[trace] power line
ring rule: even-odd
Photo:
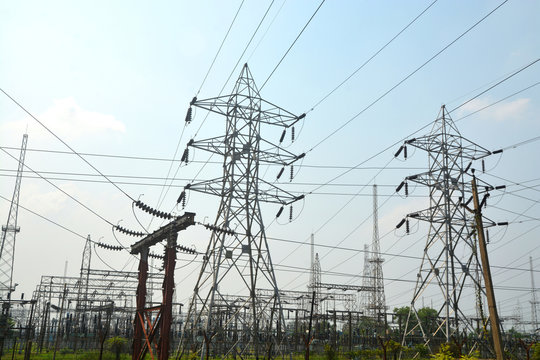
[[[451,42],[413,71],[388,90],[373,101],[363,109],[351,118],[330,133],[312,147],[312,148],[307,151],[310,152],[334,135],[362,114],[373,106],[390,93],[415,74],[423,68],[442,53],[454,44],[477,26],[502,6],[509,0],[505,0],[461,34]]]
[[[366,251],[362,249],[348,247],[344,247],[336,245],[328,245],[317,243],[315,243],[315,247],[326,248],[333,250],[351,251],[359,253],[373,253],[370,251]],[[380,254],[394,258],[402,258],[420,260],[422,259],[422,257],[410,255],[403,255],[402,253],[398,253],[380,252]],[[310,246],[310,244],[306,242],[288,239],[272,237],[268,236],[267,239],[269,240],[307,246]],[[523,268],[513,267],[512,270],[531,271],[527,268]],[[499,268],[510,269],[510,267],[505,266],[503,267],[495,265],[490,266],[494,268]],[[515,240],[524,235],[522,234],[517,236],[513,239],[511,241]],[[394,231],[394,228],[390,232],[381,237],[381,239],[385,237],[390,233]],[[536,272],[540,272],[540,270],[533,270]]]
[[[203,181],[201,180],[185,178],[161,177],[146,176],[126,175],[116,175],[108,174],[107,176],[114,178],[140,179],[147,180],[167,180],[188,181],[190,180]],[[101,177],[100,175],[87,173],[62,172],[50,171],[41,171],[35,170],[42,174],[72,176],[95,177]],[[348,187],[370,186],[370,184],[342,183],[331,183],[327,186]],[[314,186],[321,185],[321,183],[309,182],[296,182],[282,184],[289,186]],[[396,184],[377,184],[377,186],[395,188]],[[16,172],[16,169],[5,169],[0,168],[0,172]],[[69,180],[72,178],[62,178],[58,180]],[[12,177],[13,175],[2,175]],[[80,181],[85,179],[76,179]],[[148,183],[140,183],[145,185]],[[539,180],[538,178],[533,180]],[[533,181],[532,179],[527,181]],[[105,183],[107,181],[101,181]]]
[[[76,151],[57,135],[28,110],[23,106],[4,90],[0,87],[0,91],[5,94],[8,98],[33,119],[52,135],[69,149],[73,153],[75,154],[82,160],[99,174],[102,176],[110,183],[131,200],[136,201],[128,194],[112,181],[104,175],[93,165],[80,154]]]
[[[66,173],[42,171],[35,171],[41,174],[50,174],[54,176],[46,176],[50,180],[73,181],[79,182],[98,183],[108,184],[108,182],[104,180],[98,180],[81,178],[65,177],[58,177],[54,175],[76,176],[77,175],[91,177],[100,177],[99,175],[89,174]],[[189,181],[189,179],[152,177],[127,175],[126,176],[118,175],[111,176],[111,178],[120,178],[148,180],[164,180]],[[163,183],[138,182],[114,181],[118,184],[149,186],[163,186]],[[324,185],[330,187],[365,187],[370,185],[368,184],[337,183],[332,183]],[[299,182],[297,183],[283,184],[287,186],[318,186],[323,184],[308,182]],[[395,188],[395,184],[383,184],[379,187]],[[327,194],[346,195],[357,195],[354,193],[329,193]],[[24,178],[36,179],[41,178],[37,176],[23,175]],[[3,177],[16,177],[16,174],[0,174]],[[4,169],[0,169],[0,172],[16,172],[16,170]],[[182,185],[171,185],[172,187],[179,188],[185,187]],[[310,194],[326,194],[328,193],[316,192],[310,192]],[[393,194],[381,195],[384,196],[389,196]],[[425,196],[417,196],[421,198]],[[414,197],[416,195],[409,195]],[[194,181],[197,179],[191,179]]]
[[[282,9],[287,1],[288,0],[283,0],[282,4],[281,5],[276,13],[270,22],[270,23],[261,37],[255,46],[248,58],[247,61],[249,63],[251,58],[254,54],[263,40],[266,36],[269,30],[278,16],[281,12]]]
[[[173,180],[174,182],[174,177],[173,177],[168,187],[167,185],[167,179],[163,184],[159,195],[156,207],[158,209],[160,208],[167,194],[171,187]],[[167,173],[166,178],[169,178],[170,173],[174,164],[174,159],[175,161],[186,127],[185,122],[176,147],[173,157],[173,161],[171,161]],[[152,215],[148,228],[150,227],[156,215]],[[175,173],[175,177],[178,172],[180,168],[182,163],[178,165],[177,171]],[[167,190],[165,191],[165,187]],[[165,196],[163,193],[165,192]]]
[[[461,121],[462,120],[477,113],[495,105],[510,98],[523,92],[533,87],[537,86],[540,82],[537,82],[533,84],[516,92],[488,105],[485,106],[481,108],[454,121],[455,122]],[[504,147],[503,150],[505,150]]]
[[[242,0],[228,29],[220,45],[218,50],[215,55],[209,68],[197,92],[197,96],[199,94],[212,68],[230,32],[242,7],[244,3],[245,0]]]
[[[278,63],[271,72],[265,81],[262,85],[259,90],[262,90],[268,81],[272,76],[277,69],[285,58],[295,44],[302,34],[307,27],[315,16],[323,4],[324,4],[325,0],[322,0],[318,7],[317,8],[309,19],[295,39],[284,54]]]
[[[181,160],[170,158],[152,157],[119,155],[100,153],[86,153],[80,152],[81,155],[95,157],[114,158],[130,160],[155,161],[162,162],[181,162]],[[340,165],[308,164],[302,164],[302,167],[309,168],[341,169],[366,170],[378,170],[382,167],[373,166],[365,167]],[[74,153],[66,151],[62,151],[46,149],[37,149],[27,149],[27,152],[38,152],[58,154],[75,155]],[[387,167],[386,170],[426,170],[426,167]],[[221,164],[223,163],[217,161],[211,162],[195,160],[190,160],[190,163],[198,163]],[[0,146],[0,148],[8,150],[20,150],[20,148],[7,146]],[[282,165],[269,164],[269,166],[280,166]]]
[[[27,165],[23,163],[23,166],[34,173],[54,187],[61,192],[86,209],[99,218],[108,224],[112,226],[114,226],[114,224],[106,219],[101,215],[95,211],[90,208],[86,205],[68,193],[46,178],[42,176]],[[1,148],[0,149],[12,158],[17,161],[19,160],[13,156],[8,152]]]
[[[336,192],[327,192],[310,192],[309,195],[336,196],[371,197],[372,195],[367,193],[363,194],[362,193]],[[74,178],[50,177],[45,178],[49,180],[67,181],[89,183],[108,184],[108,182],[103,180],[82,179]],[[151,187],[163,187],[162,183],[131,182],[125,181],[116,181],[117,184],[122,185],[127,185]],[[33,179],[43,179],[46,177],[23,175],[24,178]],[[170,184],[168,188],[184,188],[184,185]],[[424,198],[428,195],[416,195],[410,194],[409,197],[414,198]],[[302,191],[288,191],[289,193],[301,195],[306,193]],[[380,197],[392,197],[395,195],[393,194],[379,194]],[[0,177],[14,177],[17,175],[0,174]],[[350,185],[331,184],[327,186],[352,186]],[[356,187],[365,185],[351,185]],[[386,185],[389,187],[394,187],[394,185]]]
[[[492,89],[497,86],[528,68],[533,65],[539,61],[540,61],[540,58],[537,58],[537,59],[528,64],[520,69],[514,72],[506,77],[475,96],[448,112],[451,113],[469,103]],[[500,6],[503,4],[499,5]]]
[[[221,95],[226,86],[241,60],[254,38],[269,12],[274,3],[275,0],[272,0],[265,12],[258,25],[253,33],[251,37],[237,61],[227,79],[219,93],[218,97],[219,96]]]
[[[73,230],[68,228],[63,225],[62,225],[57,222],[37,213],[30,209],[25,207],[19,203],[18,207],[23,209],[28,212],[46,221],[63,229],[64,230],[69,232],[81,238],[86,241],[87,237],[80,234]],[[0,194],[0,198],[8,202],[11,202],[11,200],[1,195]],[[95,241],[91,240],[90,241],[95,243]]]
[[[520,146],[524,145],[540,140],[540,136],[536,136],[536,137],[523,141],[520,142],[513,145],[508,146],[504,148],[503,149],[503,150],[507,150],[516,148]],[[539,84],[540,82],[539,83],[536,84]]]
[[[380,53],[397,38],[414,23],[435,4],[438,0],[435,0],[431,3],[421,12],[385,44],[355,70],[333,89],[322,98],[314,105],[311,108],[311,109],[305,113],[308,113],[312,111],[319,105],[329,97],[337,90],[355,75]]]

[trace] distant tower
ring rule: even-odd
[[[530,266],[531,282],[531,315],[533,330],[533,332],[537,330],[538,328],[538,322],[537,309],[538,301],[536,297],[536,292],[534,278],[534,273],[533,268],[532,257],[529,257]]]
[[[321,281],[321,267],[318,255],[314,250],[314,236],[315,235],[311,234],[311,266],[309,286],[310,291],[315,291],[315,298],[313,310],[313,314],[319,314],[319,308],[321,285],[320,287]]]
[[[379,319],[379,317],[386,313],[386,308],[384,286],[384,280],[382,266],[384,260],[380,255],[379,235],[378,224],[378,212],[377,189],[377,185],[373,185],[373,237],[372,242],[371,255],[368,261],[370,269],[370,285],[373,289],[368,293],[369,301],[368,310],[371,316]]]
[[[514,309],[512,318],[513,322],[513,327],[519,332],[523,332],[523,317],[521,304],[519,298],[518,298]]]
[[[362,283],[363,287],[370,288],[372,285],[372,279],[370,261],[370,252],[368,244],[364,244],[364,259],[363,278]],[[371,316],[370,309],[370,298],[371,291],[364,291],[360,292],[361,296],[360,301],[360,307],[364,312],[364,316]]]
[[[16,177],[15,187],[12,199],[6,226],[2,226],[2,239],[0,247],[0,299],[9,299],[11,293],[14,289],[12,283],[15,247],[16,233],[20,231],[20,229],[17,225],[17,221],[19,198],[21,181],[24,167],[24,162],[26,150],[28,135],[24,133],[22,142],[17,174]]]

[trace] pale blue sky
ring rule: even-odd
[[[0,85],[79,152],[171,158],[179,141],[189,100],[196,94],[240,2],[236,1],[113,1],[0,1]],[[454,108],[505,76],[540,57],[540,2],[512,0],[508,2],[425,67],[335,135],[308,153],[303,164],[354,166],[435,119],[442,103]],[[327,1],[262,91],[262,97],[297,114],[306,112],[432,2],[428,1]],[[438,1],[414,24],[334,94],[309,113],[291,150],[298,153],[307,151],[438,52],[500,3],[495,1]],[[325,186],[318,193],[341,193],[346,195],[313,194],[294,209],[300,216],[291,224],[269,226],[268,235],[304,242],[316,230],[316,243],[361,249],[371,238],[371,186],[367,186],[338,215],[321,228],[360,188],[356,186]],[[30,293],[42,274],[62,274],[67,259],[69,274],[77,274],[84,241],[21,210],[15,276],[23,291]],[[540,90],[537,86],[486,110],[457,122],[463,135],[489,149],[498,149],[540,135],[539,105]],[[270,25],[284,1],[276,1],[239,66],[248,61],[256,82],[261,86],[318,5],[318,2],[288,0]],[[528,255],[540,263],[538,245],[540,209],[533,201],[540,200],[537,180],[526,184],[532,188],[497,200],[497,208],[522,214],[508,230],[493,236],[493,265],[528,268]],[[109,226],[39,179],[23,179],[21,204],[82,234],[113,244]],[[270,2],[246,0],[199,97],[213,97],[219,92]],[[391,230],[406,212],[425,207],[426,196],[407,199],[395,195],[380,210],[380,227],[382,251],[421,256],[426,228],[401,239]],[[137,228],[129,200],[111,185],[57,180],[60,186],[114,223],[121,219],[127,227]],[[0,146],[17,147],[28,124],[29,148],[67,150],[44,131],[3,94],[0,98]],[[485,180],[492,183],[519,182],[540,178],[538,167],[539,141],[506,151],[501,158],[488,159]],[[456,119],[539,81],[540,67],[538,63],[451,115]],[[91,162],[106,174],[166,177],[169,162],[90,158]],[[28,152],[26,164],[38,171],[94,173],[87,165],[72,156]],[[363,254],[337,250],[325,256],[328,249],[320,248],[323,269],[359,275],[363,267]],[[308,192],[338,175],[344,169],[303,167],[289,190]],[[309,248],[304,246],[287,257],[297,246],[270,241],[275,264],[309,267]],[[386,257],[385,274],[389,278],[414,279],[419,260]],[[530,316],[529,294],[523,291],[499,290],[497,296],[503,315],[511,315],[520,297],[525,317]],[[385,170],[377,176],[381,205],[404,177],[419,170]],[[498,269],[494,280],[502,286],[530,287],[529,272]],[[388,304],[392,307],[410,303],[410,283],[394,282],[387,285]],[[215,217],[216,199],[193,197],[187,207],[201,219]],[[161,187],[121,185],[131,196],[156,204]],[[309,275],[277,271],[278,282],[287,288],[304,289]],[[370,184],[377,170],[356,170],[334,182],[338,184]],[[101,257],[114,267],[135,270],[134,262],[125,254],[100,252]],[[197,135],[198,139],[222,133],[224,124],[211,116]],[[426,157],[418,151],[410,161],[392,160],[391,167],[427,167]],[[202,123],[202,111],[184,131],[178,156]],[[208,233],[195,229],[186,241],[202,251]],[[512,221],[517,215],[490,207],[485,214],[498,221]],[[364,165],[382,167],[392,159],[396,146]],[[14,177],[1,176],[0,196],[11,198]],[[179,170],[178,179],[193,179],[201,165],[194,163]],[[177,271],[189,290],[197,263]],[[11,174],[17,163],[1,152],[2,175]],[[180,190],[172,189],[164,200],[163,210],[171,210]],[[219,164],[206,167],[198,178],[216,176],[220,170]],[[325,281],[360,283],[359,278],[323,276]],[[277,209],[264,205],[265,219],[270,223]],[[6,219],[9,203],[2,200],[0,219]],[[206,160],[206,154],[196,152],[194,160]],[[177,296],[183,300],[190,295],[187,290]],[[269,169],[266,176],[273,178],[275,169]],[[118,238],[127,246],[131,238]],[[417,189],[415,194],[426,195],[425,190]],[[241,69],[234,69],[233,81]],[[104,267],[96,258],[95,267]]]

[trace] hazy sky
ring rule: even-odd
[[[452,42],[499,5],[499,1],[438,1],[330,97],[318,103],[430,5],[432,1],[342,1],[326,1],[261,91],[262,97],[296,114],[308,112],[288,150],[307,154],[293,182],[284,181],[283,188],[310,195],[294,207],[294,222],[283,217],[272,224],[277,206],[262,205],[278,281],[284,289],[305,290],[309,273],[290,267],[309,268],[309,246],[274,240],[282,239],[308,243],[312,231],[317,244],[341,249],[318,248],[325,282],[361,284],[363,261],[363,245],[372,241],[372,183],[379,184],[379,221],[388,306],[408,305],[427,232],[425,225],[413,223],[411,236],[393,228],[406,213],[428,207],[427,189],[413,188],[408,199],[393,193],[405,176],[423,171],[428,166],[426,153],[410,151],[410,160],[392,159],[399,145],[380,151],[433,121],[444,103],[452,110],[540,56],[540,2],[510,0],[454,43]],[[241,2],[237,1],[76,1],[0,1],[0,86],[78,152],[166,159],[179,158],[190,138],[202,139],[224,133],[224,119],[210,116],[203,124],[204,113],[196,110],[193,122],[184,128],[184,116],[192,97],[206,98],[230,91],[243,63],[247,61],[257,84],[261,87],[320,3],[313,1],[275,1],[243,56],[240,57],[271,2],[246,0],[202,89],[201,84]],[[510,221],[508,228],[490,230],[490,253],[500,310],[503,316],[512,316],[520,302],[524,319],[530,319],[530,272],[529,255],[539,265],[540,205],[539,140],[488,157],[482,179],[494,185],[508,185],[506,192],[493,193],[484,214],[495,221]],[[62,275],[67,261],[67,275],[78,275],[85,237],[116,245],[111,226],[26,168],[19,204],[76,232],[79,237],[20,208],[14,276],[20,291],[30,294],[43,274]],[[540,81],[540,63],[535,64],[450,114],[464,136],[492,151],[540,136],[540,86],[509,96]],[[201,180],[219,176],[221,168],[216,157],[203,167],[209,155],[194,151],[189,164],[177,170],[178,162],[91,156],[85,158],[129,194],[163,210],[182,212],[174,206],[182,187],[194,178]],[[110,222],[136,230],[149,226],[150,219],[132,208],[131,201],[75,155],[27,151],[26,164]],[[0,146],[17,158],[23,132],[29,133],[28,149],[70,151],[5,96],[0,93]],[[126,253],[98,249],[92,267],[136,270],[136,260]],[[199,262],[180,254],[177,299],[183,301],[190,296]],[[0,196],[11,199],[17,162],[3,151],[0,155]],[[198,221],[214,221],[217,198],[190,196],[186,210],[196,212]],[[210,233],[199,227],[181,234],[181,243],[204,250]],[[0,199],[0,220],[5,224],[10,202]],[[473,296],[462,305],[466,314],[475,315]],[[437,307],[441,299],[427,291],[424,302]],[[266,179],[273,180],[279,168],[262,168]],[[127,247],[134,239],[119,235],[117,240]],[[167,175],[176,177],[172,187],[163,188]],[[406,78],[447,46],[451,45],[410,77]],[[502,99],[497,105],[464,117]],[[156,229],[161,222],[153,221],[149,229]],[[364,110],[398,83],[396,88]],[[269,142],[279,139],[271,132]]]

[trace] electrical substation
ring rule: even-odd
[[[540,57],[510,65],[479,66],[471,73],[432,71],[410,90],[402,89],[447,56],[447,50],[477,33],[487,19],[529,5],[492,4],[471,14],[471,25],[453,24],[456,35],[396,80],[378,67],[385,80],[373,81],[367,69],[401,40],[416,51],[392,52],[393,66],[419,50],[401,35],[412,31],[441,6],[436,0],[406,15],[412,17],[391,35],[372,35],[383,45],[350,59],[344,55],[349,37],[365,36],[361,30],[341,30],[334,18],[315,25],[324,12],[354,5],[327,4],[322,0],[313,7],[299,29],[292,30],[279,18],[299,5],[250,5],[241,0],[233,13],[208,10],[208,24],[230,16],[218,43],[195,32],[185,36],[192,48],[182,54],[196,71],[185,67],[181,76],[163,72],[162,85],[182,80],[177,93],[156,100],[159,85],[145,87],[127,112],[116,117],[82,109],[71,97],[54,103],[63,108],[37,112],[1,83],[2,100],[26,117],[16,125],[0,125],[16,146],[1,138],[2,176],[10,197],[2,195],[6,215],[0,247],[0,359],[232,360],[445,359],[535,359],[540,356],[538,306],[535,278],[538,272],[538,165],[538,125],[530,121],[540,109],[537,83],[505,88],[525,76],[532,78]],[[353,71],[342,73],[325,65],[313,73],[305,73],[341,45],[335,56],[345,64],[353,58]],[[164,121],[153,119],[123,125],[136,109],[159,112],[173,104]],[[267,50],[265,36],[278,26],[286,48]],[[244,11],[255,17],[252,6],[265,11],[248,32]],[[113,149],[133,147],[131,155],[84,149]],[[154,76],[144,74],[133,78],[134,89]],[[327,48],[310,49],[339,30]],[[153,155],[175,143],[174,156]],[[250,34],[240,57],[235,42]],[[34,128],[19,129],[22,122],[31,123],[42,132],[33,139]],[[197,63],[208,58],[207,47],[213,48],[208,68]],[[365,71],[367,79],[360,85],[354,78]],[[487,114],[472,126],[467,118]],[[468,54],[445,62],[470,61]],[[233,69],[224,61],[234,54]],[[471,79],[485,70],[487,78]],[[136,143],[125,140],[137,132]],[[361,26],[374,26],[366,17]],[[229,77],[220,89],[221,76]],[[372,38],[363,38],[367,48]]]

